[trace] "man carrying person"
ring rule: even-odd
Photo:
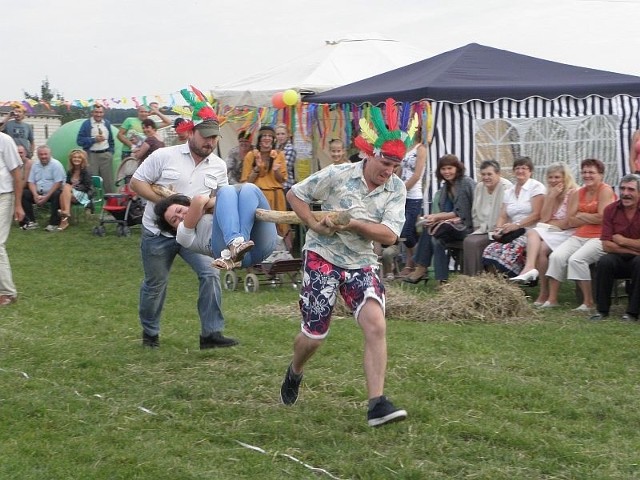
[[[602,246],[606,254],[598,260],[596,271],[596,304],[598,313],[590,317],[591,320],[600,320],[608,317],[611,303],[611,296],[614,284],[619,279],[630,279],[629,297],[626,313],[622,316],[623,320],[637,320],[640,313],[640,175],[628,174],[621,179],[619,189],[620,199],[607,206],[603,213],[602,232],[601,236]]]
[[[30,172],[27,185],[22,194],[22,205],[24,212],[24,217],[21,226],[24,230],[30,230],[39,227],[35,221],[34,202],[39,208],[50,202],[50,210],[49,224],[45,229],[50,232],[56,231],[61,219],[59,211],[60,207],[60,195],[66,180],[66,173],[61,162],[51,157],[51,149],[43,144],[36,149],[38,159],[33,165]]]
[[[221,308],[222,295],[218,269],[211,267],[211,258],[180,246],[172,234],[158,230],[153,206],[162,198],[151,189],[153,184],[161,185],[192,198],[197,195],[213,196],[218,188],[228,184],[225,162],[213,153],[217,145],[219,137],[219,125],[213,109],[205,118],[198,115],[199,111],[194,109],[194,122],[189,121],[188,138],[187,143],[155,150],[138,168],[134,174],[130,186],[135,192],[147,200],[142,225],[141,253],[144,277],[140,292],[139,317],[142,328],[142,346],[154,348],[159,347],[160,320],[166,293],[170,269],[176,255],[181,256],[197,274],[199,281],[198,310],[201,324],[200,349],[232,346],[239,343],[234,339],[223,336],[224,320]]]
[[[332,312],[339,292],[364,333],[364,366],[369,402],[368,425],[374,427],[406,418],[406,411],[396,408],[383,394],[384,382],[387,360],[385,307],[385,290],[379,274],[378,258],[373,249],[373,242],[391,245],[397,242],[403,225],[406,190],[403,182],[393,173],[405,155],[407,145],[399,137],[411,139],[392,122],[387,130],[381,118],[376,139],[367,134],[358,138],[358,147],[367,157],[365,161],[346,165],[328,166],[293,186],[287,196],[292,209],[308,228],[303,250],[304,260],[304,273],[299,302],[302,315],[301,330],[295,338],[293,356],[280,390],[281,401],[286,405],[292,405],[296,402],[305,364],[319,348],[328,334]],[[347,225],[336,225],[328,217],[318,222],[310,208],[311,202],[322,202],[322,209],[329,211],[348,210],[352,217]],[[373,107],[371,113],[381,117],[380,109]],[[375,132],[375,127],[368,125],[362,131]]]
[[[17,145],[22,145],[26,150],[28,158],[31,158],[34,150],[34,138],[33,127],[25,122],[24,121],[26,111],[23,105],[16,102],[12,104],[12,111],[5,117],[4,121],[0,126],[0,131],[4,132],[12,138]]]
[[[113,157],[115,144],[111,128],[111,124],[108,120],[104,119],[104,107],[99,104],[95,104],[92,111],[92,117],[84,121],[81,126],[77,136],[77,144],[83,148],[87,153],[90,174],[102,177],[104,185],[104,189],[105,193],[113,193],[115,189],[113,166]]]
[[[17,291],[13,281],[11,268],[5,246],[11,227],[12,220],[21,221],[25,217],[21,202],[23,186],[22,171],[22,164],[14,142],[8,135],[0,132],[0,306],[7,306],[17,301]]]

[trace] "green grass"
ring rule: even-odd
[[[389,360],[386,392],[397,405],[408,410],[408,421],[375,429],[366,426],[366,395],[362,370],[362,336],[352,319],[336,319],[327,342],[308,365],[299,403],[289,408],[279,404],[278,391],[299,323],[297,316],[278,313],[298,300],[293,288],[262,288],[259,293],[223,292],[227,334],[242,341],[235,349],[198,351],[197,280],[181,259],[175,262],[163,318],[160,350],[142,349],[136,308],[141,274],[138,230],[129,238],[116,238],[114,225],[108,225],[106,238],[91,237],[91,223],[85,222],[60,234],[12,229],[8,249],[20,296],[18,304],[0,310],[0,478],[35,479],[231,479],[331,478],[328,474],[316,473],[285,456],[289,455],[342,479],[640,479],[639,325],[612,320],[594,324],[568,312],[573,298],[573,286],[563,287],[565,308],[549,312],[542,322],[504,325],[411,323],[390,319],[388,328]],[[266,454],[242,446],[239,442],[260,447]]]

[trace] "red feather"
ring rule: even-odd
[[[406,146],[402,140],[397,139],[395,140],[390,140],[384,143],[381,148],[381,155],[387,158],[401,162],[404,157],[406,152]]]
[[[194,125],[193,121],[189,120],[185,120],[185,121],[181,123],[176,127],[175,131],[178,133],[185,133],[190,131],[194,129]]]
[[[399,129],[398,120],[398,114],[397,109],[395,105],[395,101],[393,98],[389,98],[385,101],[386,109],[386,122],[389,131],[397,130]]]
[[[198,99],[198,100],[206,102],[208,101],[205,95],[198,89],[192,85],[190,85],[190,87],[195,94]]]
[[[373,155],[373,146],[366,141],[363,137],[359,136],[357,136],[354,140],[354,144],[359,150],[364,152],[365,153],[370,156]]]
[[[218,121],[218,118],[215,112],[212,107],[207,105],[207,106],[202,107],[198,112],[196,112],[199,117],[204,121],[205,120],[213,120]]]

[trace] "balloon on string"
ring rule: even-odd
[[[292,106],[297,104],[299,98],[298,94],[295,90],[291,89],[290,89],[283,91],[283,99],[284,103],[288,106]]]
[[[275,93],[272,97],[272,104],[275,108],[282,109],[286,107],[286,105],[283,99],[284,92],[279,92]]]

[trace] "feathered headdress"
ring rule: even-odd
[[[354,141],[356,147],[369,156],[380,156],[398,162],[402,161],[408,148],[412,145],[413,137],[418,129],[418,117],[415,113],[407,132],[400,130],[398,112],[393,98],[388,98],[385,103],[385,118],[380,108],[374,106],[369,109],[370,122],[365,117],[359,120],[360,134]]]
[[[205,121],[214,121],[219,124],[218,117],[213,108],[209,103],[205,95],[198,89],[191,85],[191,91],[187,89],[182,89],[180,92],[185,100],[188,102],[192,110],[192,119],[181,123],[175,130],[182,133],[193,130],[195,126]]]

